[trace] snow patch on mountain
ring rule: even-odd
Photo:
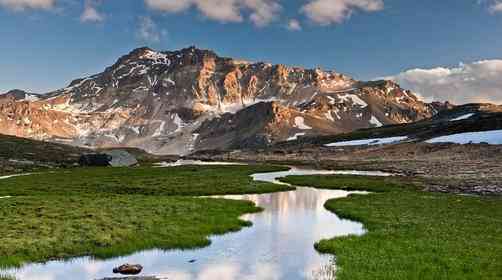
[[[307,134],[305,133],[297,133],[293,136],[288,138],[287,141],[292,141],[297,140],[299,136],[304,136]]]
[[[324,116],[327,117],[325,118],[333,122],[335,121],[332,114],[332,111],[327,111],[329,112],[326,112]]]
[[[179,116],[178,114],[175,114],[173,120],[175,125],[177,125],[177,127],[175,131],[173,132],[177,133],[175,132],[180,132],[185,126],[184,122],[183,121]]]
[[[381,127],[384,125],[374,116],[372,116],[369,122],[376,127]]]
[[[165,121],[161,121],[159,126],[155,131],[152,136],[153,137],[158,137],[162,135],[163,135],[164,130],[165,132],[165,128],[166,122]]]
[[[472,132],[461,133],[444,136],[433,138],[426,141],[428,143],[445,143],[468,144],[474,144],[487,143],[493,145],[502,145],[502,130],[490,130],[492,131]]]
[[[33,101],[37,101],[41,98],[39,96],[30,94],[26,94],[25,98],[23,99],[26,101],[35,102]]]
[[[354,94],[345,94],[343,95],[339,95],[340,99],[345,103],[349,102],[349,100],[354,104],[361,106],[363,108],[365,108],[369,105],[358,96]]]
[[[468,113],[470,114],[466,114],[450,120],[452,122],[456,121],[465,120],[470,118],[476,114],[474,113]]]
[[[154,61],[155,64],[165,64],[168,66],[170,66],[171,62],[168,56],[169,55],[164,54],[164,53],[147,50],[144,54],[140,56],[140,59],[146,59]]]
[[[310,130],[313,128],[305,124],[305,121],[303,117],[295,117],[295,127],[302,130]]]
[[[378,145],[393,144],[401,142],[407,140],[408,138],[407,136],[404,136],[400,137],[396,137],[380,138],[364,139],[348,141],[337,142],[323,145],[329,147],[334,147],[353,146],[374,145]]]

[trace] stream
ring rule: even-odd
[[[351,194],[366,194],[366,192],[353,192],[337,190],[324,190],[304,187],[300,187],[295,191],[253,195],[241,195],[221,196],[228,199],[251,200],[265,211],[258,213],[245,215],[240,218],[253,222],[253,226],[244,228],[238,232],[224,234],[210,237],[211,246],[194,250],[149,250],[122,257],[106,260],[98,260],[88,257],[77,258],[65,261],[52,261],[45,263],[28,264],[20,268],[0,271],[0,275],[11,275],[20,280],[90,280],[117,276],[112,274],[112,268],[125,263],[140,264],[144,267],[142,275],[175,280],[238,280],[320,279],[334,279],[334,256],[319,254],[314,248],[314,243],[322,239],[351,235],[363,235],[366,231],[361,223],[343,219],[325,209],[323,204],[329,199],[346,197]],[[349,174],[380,176],[390,176],[391,174],[381,172],[337,171],[302,169],[293,167],[290,171],[253,174],[254,180],[283,184],[277,179],[288,175]],[[184,161],[176,164],[183,165]]]

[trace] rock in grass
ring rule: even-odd
[[[99,280],[161,280],[158,278],[150,276],[145,276],[147,277],[128,277],[110,278],[105,278]]]
[[[125,275],[135,275],[140,274],[143,268],[142,266],[138,264],[134,265],[128,264],[124,264],[120,266],[113,269],[113,273]]]
[[[103,153],[107,155],[112,158],[111,159],[109,164],[113,167],[129,167],[138,164],[138,162],[135,156],[124,150],[108,150],[110,151],[106,151]]]

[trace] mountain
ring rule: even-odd
[[[426,119],[412,123],[391,125],[383,127],[362,129],[347,133],[335,135],[305,137],[292,141],[287,141],[275,144],[273,148],[282,149],[299,149],[307,147],[321,147],[319,146],[339,148],[342,147],[346,149],[352,147],[357,149],[366,146],[378,146],[382,144],[419,143],[425,142],[432,143],[458,143],[456,144],[477,143],[498,144],[502,143],[502,106],[490,104],[465,104],[465,105],[450,107],[448,106],[429,119]]]
[[[1,95],[0,96],[0,102],[13,101],[27,100],[28,101],[35,101],[43,97],[39,94],[33,93],[29,93],[25,91],[19,89],[15,89]]]
[[[20,92],[0,95],[0,131],[5,134],[94,148],[107,147],[135,147],[159,154],[187,154],[197,150],[260,147],[305,136],[340,134],[363,128],[414,122],[432,117],[444,108],[446,104],[428,104],[421,101],[411,92],[390,81],[361,82],[338,72],[250,62],[222,57],[211,51],[192,47],[181,50],[158,52],[148,48],[135,49],[99,74],[72,81],[67,87],[41,95],[36,95]]]

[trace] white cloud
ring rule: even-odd
[[[490,12],[495,13],[497,13],[502,12],[502,1],[497,1],[493,2],[489,8]]]
[[[193,0],[145,0],[146,4],[149,8],[166,12],[179,12],[187,9],[190,8],[195,1]]]
[[[457,67],[449,68],[440,67],[431,69],[412,69],[391,77],[385,78],[397,81],[402,86],[418,93],[424,97],[427,101],[450,101],[454,103],[459,104],[474,102],[502,103],[502,60],[485,60],[467,64],[461,64]]]
[[[309,19],[318,24],[323,25],[337,24],[342,22],[348,18],[357,10],[361,10],[367,12],[373,12],[382,10],[384,8],[384,4],[383,0],[311,0],[308,4],[304,5],[301,10]]]
[[[244,6],[248,8],[251,12],[250,16],[250,20],[257,26],[265,26],[267,25],[276,19],[282,8],[278,3],[272,0],[244,0]]]
[[[481,5],[486,6],[489,12],[493,14],[502,12],[502,0],[477,0],[478,4]]]
[[[299,21],[295,19],[291,19],[288,23],[287,28],[288,30],[293,31],[298,31],[302,30],[302,27]]]
[[[201,13],[203,13],[206,17],[224,22],[239,22],[243,20],[238,3],[234,0],[196,0],[195,4]]]
[[[20,10],[31,9],[43,9],[47,10],[51,9],[55,6],[56,2],[56,0],[0,0],[0,6],[2,6],[6,8],[18,11]]]
[[[140,17],[139,19],[139,23],[137,32],[137,36],[142,42],[149,43],[156,43],[160,42],[161,38],[167,33],[165,30],[159,30],[159,28],[157,24],[149,17],[145,16],[146,17]]]
[[[193,7],[197,9],[201,13],[208,18],[222,22],[242,22],[244,19],[243,12],[245,11],[249,13],[249,20],[257,26],[264,26],[275,20],[282,8],[278,2],[278,0],[145,0],[146,5],[152,9],[164,12],[175,13],[185,11]]]
[[[98,4],[100,3],[96,0],[86,0],[84,6],[84,10],[80,17],[81,22],[93,22],[95,23],[104,21],[105,17],[104,15],[100,13],[97,9]]]

